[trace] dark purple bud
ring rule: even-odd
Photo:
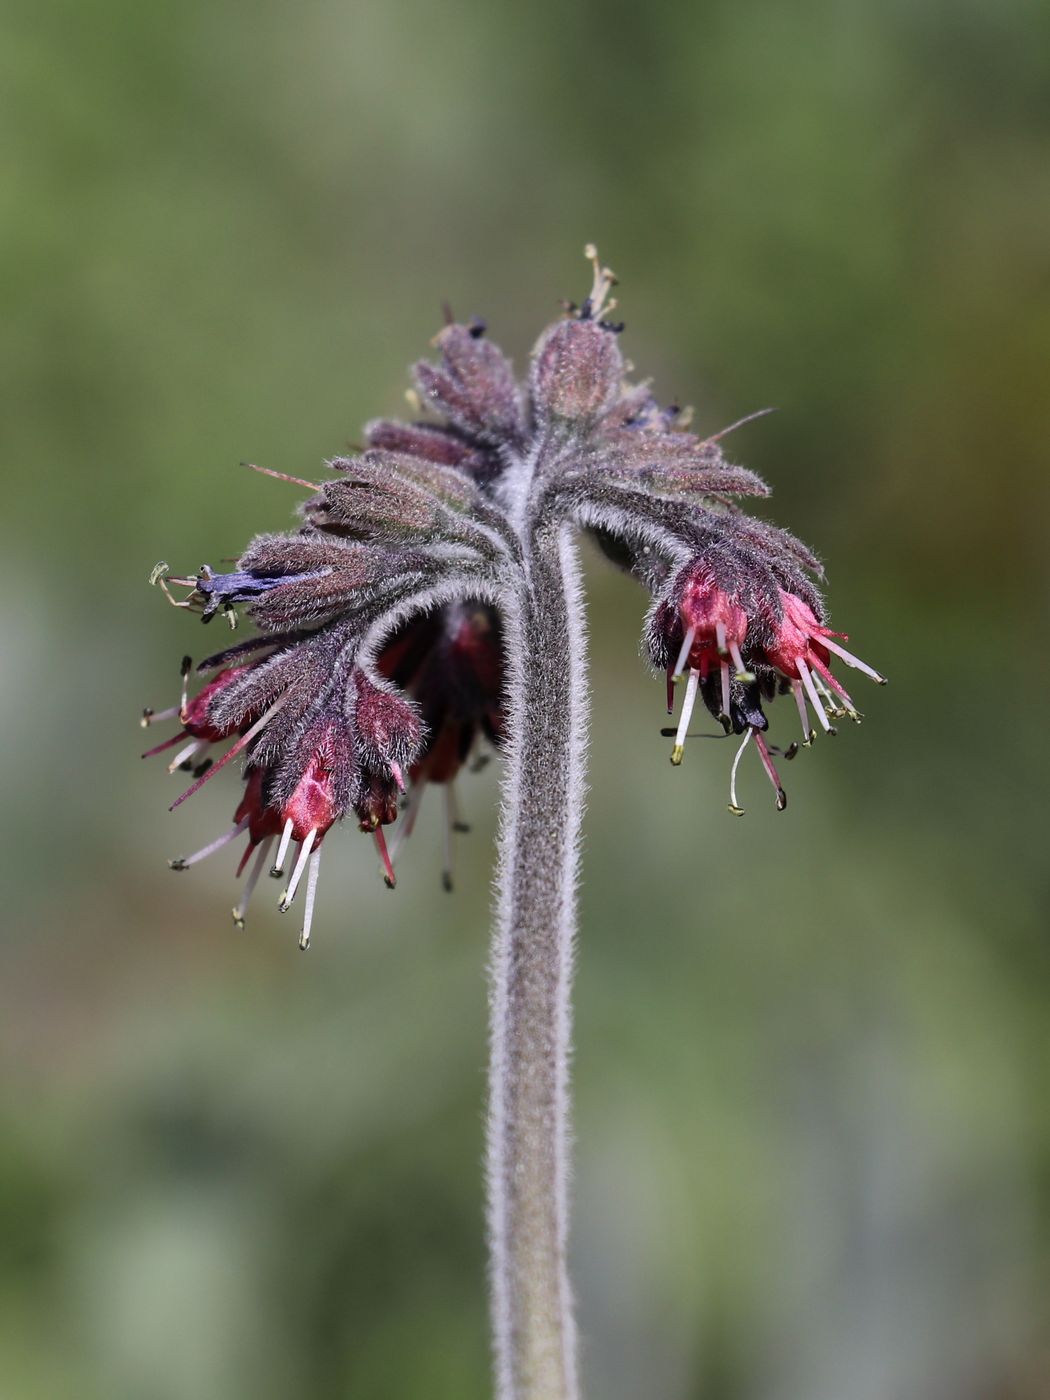
[[[423,745],[425,730],[417,707],[404,697],[373,682],[359,667],[353,672],[354,688],[352,703],[354,721],[360,752],[366,767],[390,773],[399,787],[403,785],[403,775],[416,759]]]
[[[538,420],[548,423],[562,421],[590,425],[614,406],[621,392],[624,365],[616,334],[601,323],[591,320],[568,319],[554,325],[542,336],[533,353],[530,383],[533,406]]]
[[[351,479],[327,483],[320,494],[306,502],[303,508],[304,517],[317,529],[349,539],[394,541],[428,536],[437,522],[437,504],[433,497],[382,466],[362,460],[347,465],[347,474],[354,472]]]
[[[373,832],[382,825],[389,825],[396,821],[399,811],[399,789],[394,780],[373,772],[368,776],[356,795],[353,805],[359,821],[361,831],[368,833]]]
[[[611,477],[650,491],[673,496],[713,496],[736,495],[769,496],[769,488],[755,473],[726,462],[717,443],[700,441],[690,434],[626,429],[610,441],[607,454],[603,452],[602,465]]]
[[[523,429],[520,397],[511,364],[498,348],[466,326],[451,323],[440,332],[434,342],[442,353],[439,367],[423,360],[414,367],[416,382],[423,399],[469,437],[488,443],[521,440]]]
[[[366,439],[370,446],[448,466],[458,467],[474,476],[496,465],[487,454],[463,440],[459,435],[449,428],[418,424],[404,424],[390,420],[374,420],[365,427]]]
[[[415,490],[460,513],[480,504],[480,490],[474,478],[461,469],[402,453],[372,450],[357,458],[337,458],[328,463],[330,468],[339,472],[353,485],[369,485],[392,492],[402,489],[409,495]]]

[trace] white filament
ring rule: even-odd
[[[310,829],[300,847],[300,852],[287,889],[282,896],[279,905],[282,912],[286,911],[294,899],[312,849],[317,833],[316,829]]]
[[[695,637],[696,629],[693,625],[687,629],[673,672],[676,677],[682,674],[686,667]]]
[[[736,786],[737,773],[741,758],[754,733],[753,729],[749,727],[746,732],[743,740],[735,756],[731,770],[730,793],[730,807],[738,812],[742,811],[737,801]]]
[[[676,751],[683,748],[694,706],[699,683],[699,671],[691,669],[689,675],[679,723],[675,739],[675,747]]]
[[[267,837],[260,843],[244,887],[242,898],[239,903],[232,911],[234,920],[239,926],[243,926],[250,900],[263,870],[273,841],[273,837]]]
[[[289,817],[285,824],[279,845],[277,854],[271,874],[278,878],[283,874],[284,866],[294,827],[294,821]]]
[[[311,857],[304,904],[304,921],[299,940],[299,948],[304,951],[309,947],[321,853],[320,848],[313,852]]]

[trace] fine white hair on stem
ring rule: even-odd
[[[578,1394],[574,1318],[566,1266],[569,1184],[569,1075],[576,888],[580,829],[585,796],[586,706],[585,632],[579,567],[573,542],[564,528],[539,535],[519,592],[505,601],[507,739],[500,826],[496,939],[490,965],[491,1048],[487,1162],[489,1239],[496,1379],[498,1400],[574,1400]]]

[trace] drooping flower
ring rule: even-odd
[[[877,671],[845,649],[835,638],[845,639],[845,634],[835,632],[819,623],[810,605],[800,597],[781,589],[779,595],[781,614],[771,640],[764,649],[769,664],[788,680],[799,710],[805,744],[810,743],[815,736],[809,725],[806,703],[807,699],[824,732],[834,733],[831,718],[848,717],[858,723],[862,717],[845,688],[829,669],[833,653],[847,665],[862,672],[879,684],[886,682]]]

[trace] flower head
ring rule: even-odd
[[[446,836],[445,885],[452,882],[453,834],[463,829],[455,785],[462,771],[504,743],[522,599],[538,588],[530,563],[536,541],[577,526],[645,587],[652,599],[644,634],[650,660],[667,675],[669,713],[685,685],[671,759],[681,764],[698,700],[739,746],[732,768],[729,805],[737,812],[736,775],[743,750],[753,746],[782,806],[786,800],[773,759],[798,752],[769,743],[766,709],[780,695],[793,694],[807,746],[814,736],[809,714],[829,734],[835,717],[860,715],[831,665],[837,660],[882,680],[824,622],[817,560],[792,535],[742,513],[737,498],[769,494],[760,478],[724,458],[721,433],[703,439],[689,431],[689,411],[657,401],[647,383],[630,383],[610,293],[616,280],[589,247],[594,276],[589,294],[540,335],[523,382],[477,320],[447,323],[434,340],[435,357],[414,366],[416,421],[373,420],[361,452],[329,460],[321,483],[262,469],[305,491],[296,532],[258,535],[227,574],[203,566],[194,577],[170,578],[163,564],[152,575],[173,604],[211,618],[248,616],[256,634],[201,661],[202,687],[190,697],[187,657],[180,704],[142,721],[178,720],[180,731],[148,752],[175,751],[168,770],[187,769],[195,779],[176,807],[235,759],[244,760],[243,788],[231,829],[173,867],[183,871],[238,837],[246,838],[238,872],[249,871],[234,917],[240,924],[263,870],[285,880],[279,903],[286,910],[305,886],[302,947],[309,942],[321,849],[331,829],[349,815],[374,841],[387,885],[429,785],[444,791]]]

